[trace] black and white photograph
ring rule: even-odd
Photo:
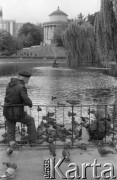
[[[107,179],[112,180],[117,178],[117,0],[0,0],[0,179],[5,180],[38,180],[53,179],[57,180],[68,179],[81,179],[93,180],[98,179],[102,180]]]

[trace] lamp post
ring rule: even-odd
[[[1,25],[1,29],[0,42],[0,57],[2,53],[2,37],[3,25],[3,17],[2,8],[1,6],[0,13],[0,17]]]

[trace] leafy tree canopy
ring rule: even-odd
[[[93,13],[95,14],[88,14],[87,18],[87,22],[88,22],[94,26],[95,19],[98,12]]]
[[[5,31],[0,31],[0,54],[9,55],[10,55],[15,52],[16,48],[15,47],[15,41],[13,37],[6,31],[4,30]]]
[[[42,26],[38,25],[35,25],[30,23],[26,23],[21,27],[23,28],[20,28],[18,35],[20,37],[23,39],[24,39],[24,47],[29,47],[31,45],[37,45],[41,44],[39,43],[43,41]]]

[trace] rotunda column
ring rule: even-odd
[[[44,26],[44,42],[46,42],[46,26]]]

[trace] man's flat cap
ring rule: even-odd
[[[20,76],[29,77],[31,76],[31,73],[24,71],[23,71],[19,72],[19,74]]]

